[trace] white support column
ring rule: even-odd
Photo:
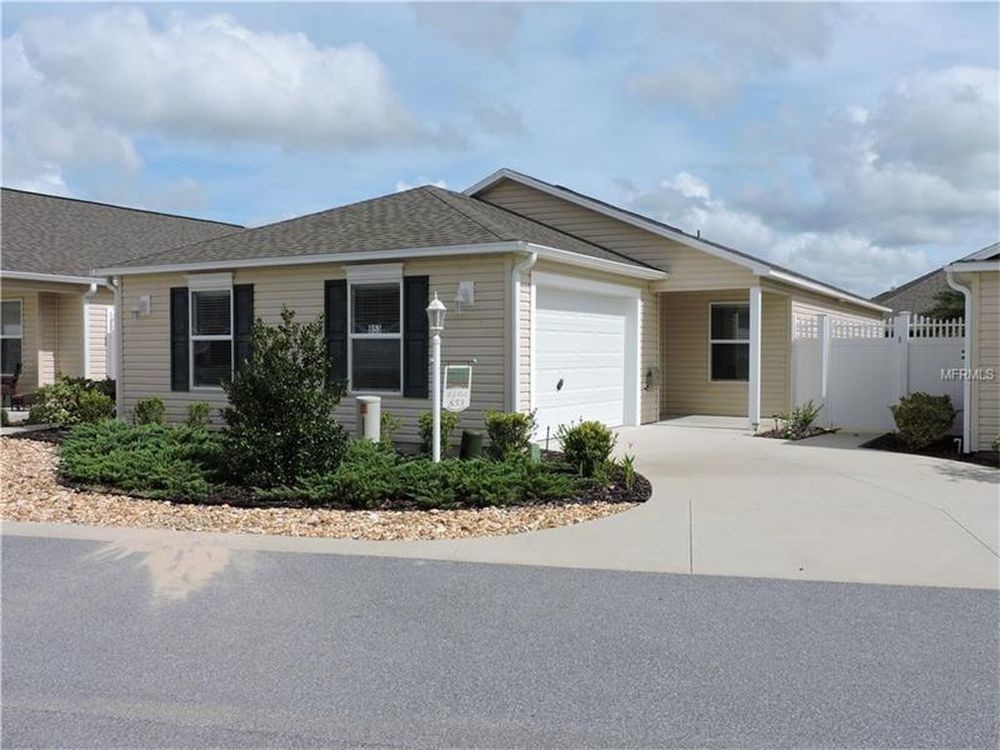
[[[752,432],[756,432],[760,424],[761,408],[761,346],[762,324],[762,294],[760,286],[750,286],[749,291],[749,360],[748,405],[750,427]]]
[[[830,319],[826,313],[817,315],[817,333],[819,345],[820,369],[820,399],[822,407],[823,421],[830,425],[831,420],[829,380],[830,364]]]

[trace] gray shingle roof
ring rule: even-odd
[[[267,225],[173,249],[115,265],[126,267],[136,267],[333,254],[348,256],[353,253],[516,241],[525,241],[645,268],[643,263],[475,198],[433,186],[424,186],[405,191]]]
[[[237,225],[203,220],[4,188],[0,205],[0,252],[3,271],[78,276],[89,276],[94,268],[126,261],[166,249],[232,233],[242,229]]]
[[[939,292],[950,288],[947,282],[946,274],[943,268],[934,270],[917,278],[872,297],[872,301],[891,308],[894,314],[904,311],[916,313],[923,313],[935,306],[935,295]]]

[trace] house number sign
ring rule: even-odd
[[[449,365],[444,368],[444,387],[442,403],[446,410],[454,412],[461,412],[470,406],[472,366],[468,365]]]

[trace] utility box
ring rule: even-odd
[[[358,438],[374,442],[380,442],[381,412],[381,398],[377,396],[357,396],[356,400],[357,406],[356,421]]]

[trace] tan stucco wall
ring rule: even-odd
[[[449,309],[441,347],[444,362],[464,362],[475,358],[471,408],[463,413],[459,428],[479,426],[485,409],[505,409],[505,369],[509,354],[505,301],[508,293],[510,259],[502,256],[465,256],[404,262],[403,275],[429,275],[429,293],[437,292]],[[137,318],[126,313],[121,324],[124,339],[123,376],[123,416],[130,418],[138,399],[155,394],[165,401],[169,421],[183,420],[189,403],[205,400],[218,409],[226,405],[222,390],[198,389],[182,392],[170,391],[169,320],[169,288],[188,285],[184,273],[126,276],[123,282],[123,309],[129,311],[140,295],[151,296],[151,315]],[[325,280],[345,278],[344,267],[335,263],[287,267],[238,269],[233,272],[233,284],[254,284],[254,314],[269,324],[279,323],[282,306],[287,304],[303,320],[312,320],[323,311]],[[431,407],[430,400],[385,396],[381,407],[404,420],[398,438],[404,440],[417,440],[416,418]],[[475,305],[458,311],[454,301],[459,280],[472,280],[475,284]],[[355,399],[348,395],[342,402],[336,416],[352,431],[355,425]]]
[[[972,450],[988,450],[993,440],[1000,431],[1000,272],[978,272],[969,275],[973,297],[973,339],[971,368],[984,370],[993,368],[994,380],[973,380],[972,385]]]
[[[660,296],[661,328],[663,332],[661,410],[664,415],[697,414],[732,416],[745,416],[748,412],[748,385],[744,382],[713,382],[710,378],[709,362],[710,304],[724,302],[747,302],[749,298],[746,288],[705,292],[668,292]],[[764,292],[762,297],[761,412],[763,418],[788,409],[790,404],[790,302],[787,296]]]

